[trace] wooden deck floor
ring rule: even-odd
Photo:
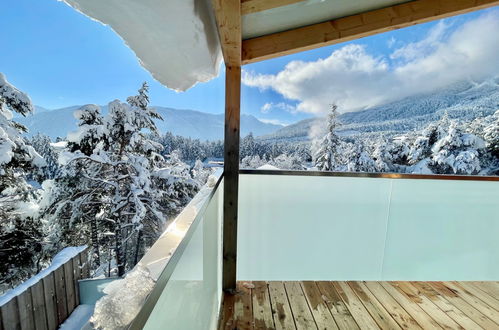
[[[219,329],[443,329],[499,329],[499,282],[316,282],[307,281],[303,282],[239,282],[237,295],[225,295],[219,325]]]

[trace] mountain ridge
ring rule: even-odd
[[[468,81],[460,82],[432,92],[407,97],[381,105],[364,110],[344,113],[338,117],[342,124],[338,129],[338,134],[345,136],[360,134],[368,135],[382,133],[392,135],[421,128],[430,122],[437,120],[447,111],[451,118],[462,119],[471,119],[492,114],[499,109],[499,78],[494,78],[479,83]],[[259,139],[270,141],[307,141],[311,139],[310,133],[316,127],[320,127],[327,121],[323,117],[305,119],[280,129],[273,133],[259,137]]]
[[[194,110],[184,109],[179,109],[157,106],[151,106],[162,116],[164,120],[155,120],[158,130],[162,133],[170,132],[174,134],[195,139],[208,140],[219,140],[223,139],[224,129],[224,114],[212,114]],[[16,121],[28,128],[27,136],[32,136],[41,133],[49,136],[52,138],[60,137],[64,138],[68,132],[77,130],[77,120],[73,117],[73,112],[82,106],[76,105],[57,109],[50,110],[40,107],[36,107],[35,114],[25,117],[16,117]],[[241,114],[241,135],[245,136],[251,132],[256,136],[272,133],[283,126],[268,123],[264,123],[252,115]],[[107,106],[101,106],[102,113],[107,113]]]

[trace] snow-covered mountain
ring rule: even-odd
[[[451,118],[471,119],[492,114],[499,109],[499,77],[479,83],[469,82],[461,82],[433,92],[409,97],[393,102],[361,111],[345,113],[338,117],[343,124],[337,133],[341,135],[368,134],[375,133],[396,134],[413,130],[419,129],[430,122],[438,120],[446,110]],[[312,128],[324,122],[324,118],[312,118],[303,120],[283,128],[274,133],[261,137],[265,140],[290,140],[301,141],[308,140]]]
[[[156,123],[160,132],[164,133],[171,132],[176,135],[204,140],[216,140],[223,139],[224,129],[224,114],[212,114],[191,110],[183,110],[154,106],[154,107],[164,119],[164,121],[157,120]],[[81,106],[72,106],[64,108],[52,110],[37,107],[35,114],[27,117],[18,117],[16,120],[27,127],[29,131],[28,136],[34,135],[38,133],[42,133],[53,138],[66,136],[68,132],[76,130],[76,120],[72,113]],[[241,132],[243,137],[252,131],[255,136],[267,135],[274,132],[281,128],[282,126],[262,122],[252,115],[241,114]],[[107,112],[107,108],[105,105],[102,109],[103,113]]]

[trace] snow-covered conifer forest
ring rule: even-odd
[[[211,170],[197,163],[191,166],[183,162],[176,150],[165,151],[158,137],[159,133],[153,119],[161,119],[156,111],[149,107],[148,87],[145,82],[136,96],[131,96],[124,102],[117,100],[110,102],[105,116],[98,105],[86,105],[75,111],[74,115],[78,121],[78,129],[57,141],[39,134],[28,139],[23,136],[27,129],[17,122],[15,114],[25,116],[33,112],[34,107],[29,97],[8,82],[4,76],[0,74],[0,218],[0,292],[15,286],[38,272],[49,264],[52,257],[65,247],[87,245],[92,247],[92,275],[120,276],[133,267],[152,243],[158,238],[165,226],[190,200],[205,182]]]
[[[89,245],[92,251],[92,275],[97,276],[122,275],[132,268],[163,231],[166,225],[191,199],[206,181],[212,170],[210,160],[223,161],[223,142],[218,139],[198,139],[174,134],[158,128],[171,112],[149,106],[148,86],[144,83],[136,95],[128,97],[126,102],[115,100],[104,106],[88,105],[68,108],[77,123],[65,136],[54,137],[39,131],[29,133],[24,125],[34,127],[33,116],[34,106],[27,95],[10,84],[4,76],[0,76],[0,227],[0,293],[18,284],[46,267],[57,252],[68,246]],[[333,103],[324,105],[326,117],[318,119],[311,118],[283,128],[275,127],[272,133],[254,118],[246,118],[241,131],[250,132],[241,137],[241,168],[434,174],[499,175],[499,83],[495,80],[478,84],[465,82],[431,94],[408,98],[372,109],[345,113]],[[245,126],[258,127],[260,133],[255,135]],[[202,115],[190,112],[191,118]]]

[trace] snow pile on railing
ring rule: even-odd
[[[30,287],[34,285],[52,272],[76,256],[87,248],[86,244],[85,246],[73,247],[69,247],[65,248],[55,255],[52,260],[51,265],[26,281],[18,286],[6,292],[4,295],[0,296],[0,306],[2,306],[13,298],[19,295],[25,291]]]
[[[124,279],[114,281],[107,286],[104,290],[105,296],[98,300],[95,306],[94,313],[90,320],[95,328],[100,329],[126,329],[127,325],[131,323],[139,311],[148,295],[153,289],[155,282],[147,269],[137,265],[134,269],[127,274]]]

